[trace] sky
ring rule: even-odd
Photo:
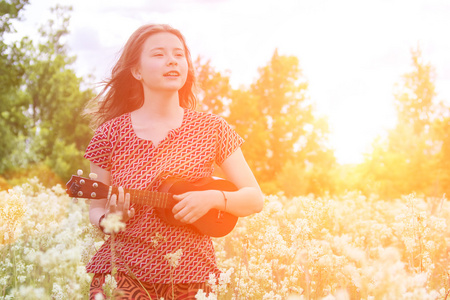
[[[393,105],[395,85],[400,83],[404,74],[412,71],[411,50],[420,47],[424,60],[435,68],[437,100],[450,103],[450,0],[215,0],[41,0],[30,0],[23,13],[23,20],[14,25],[19,34],[34,36],[37,28],[51,18],[50,8],[57,4],[73,6],[67,41],[72,54],[78,56],[74,66],[79,76],[93,74],[97,82],[107,77],[121,48],[133,31],[142,25],[150,23],[167,23],[180,30],[185,36],[193,58],[200,56],[210,60],[216,71],[228,72],[233,88],[247,87],[258,78],[258,69],[268,64],[276,48],[279,54],[296,56],[299,60],[303,78],[308,82],[308,95],[314,104],[316,116],[327,118],[330,126],[330,141],[339,163],[360,163],[363,159],[363,154],[370,151],[370,147],[374,139],[396,125],[395,110]]]

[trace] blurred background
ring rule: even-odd
[[[318,1],[188,0],[166,1],[9,0],[0,2],[1,23],[0,96],[0,188],[7,189],[36,176],[47,186],[63,183],[79,168],[87,170],[88,164],[83,158],[84,150],[92,135],[88,120],[82,116],[85,103],[97,93],[129,35],[141,25],[148,23],[167,23],[181,30],[187,39],[198,74],[200,104],[198,109],[222,115],[246,141],[242,150],[266,194],[283,193],[288,196],[306,195],[341,194],[349,190],[355,190],[389,199],[413,192],[432,197],[441,197],[450,188],[450,55],[450,43],[446,32],[450,25],[450,4],[444,0],[420,1],[336,1],[322,0]]]

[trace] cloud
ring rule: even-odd
[[[98,31],[94,28],[82,27],[78,27],[72,32],[71,37],[70,46],[75,52],[79,51],[83,51],[96,50],[102,47],[99,42],[100,39]]]

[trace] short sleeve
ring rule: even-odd
[[[244,141],[234,130],[223,118],[219,118],[218,125],[218,135],[217,146],[216,161],[215,159],[216,164],[220,166],[226,159],[242,145]]]
[[[96,165],[104,169],[109,171],[111,168],[111,133],[110,134],[111,127],[111,123],[106,123],[97,128],[85,152],[84,157]]]

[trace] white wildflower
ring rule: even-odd
[[[103,283],[102,287],[108,287],[112,290],[116,289],[117,287],[117,283],[114,277],[109,274],[107,276],[106,274],[104,285]]]
[[[287,300],[303,300],[304,298],[304,297],[299,295],[293,294],[292,294],[288,296]]]
[[[9,238],[9,234],[6,230],[4,233],[4,239],[5,241],[9,241],[10,237]]]
[[[182,249],[180,249],[173,253],[169,253],[164,256],[164,257],[169,263],[169,264],[172,268],[176,268],[179,265],[181,257],[183,253]]]
[[[106,274],[104,285],[103,283],[102,288],[107,297],[112,297],[115,289],[117,288],[117,283],[114,277],[109,274],[107,276]]]
[[[350,295],[348,293],[345,289],[338,289],[335,294],[335,299],[338,300],[348,300],[350,299]]]
[[[262,298],[264,300],[280,300],[283,298],[279,295],[277,293],[276,295],[274,291],[270,291],[270,292],[264,294]]]
[[[0,277],[0,286],[6,286],[6,285],[8,282],[9,277],[10,279],[10,275],[6,275],[2,277]]]
[[[215,286],[217,283],[217,281],[214,273],[210,273],[209,275],[208,284],[211,286]]]
[[[60,285],[56,283],[53,284],[52,295],[52,299],[60,299],[60,300],[64,299],[63,291]]]
[[[103,295],[101,294],[103,293],[97,293],[95,296],[95,300],[104,300],[105,299]]]
[[[157,247],[160,243],[164,242],[165,238],[163,237],[161,233],[157,232],[154,237],[151,238],[151,242],[153,246],[153,247]]]
[[[66,195],[66,190],[59,184],[58,184],[54,186],[51,190],[56,194],[59,196]]]
[[[200,300],[205,300],[206,298],[206,293],[202,291],[204,290],[200,289],[199,289],[196,294],[195,297],[195,299]]]
[[[20,286],[18,291],[16,291],[15,298],[20,299],[41,299],[45,298],[45,293],[46,295],[44,288],[40,287],[34,288],[36,287],[28,286]]]
[[[230,283],[231,281],[231,275],[234,271],[234,268],[231,268],[226,271],[227,272],[222,272],[219,277],[219,284],[222,285],[226,285]]]
[[[125,229],[126,225],[125,223],[121,221],[122,217],[121,214],[117,213],[110,213],[102,220],[100,225],[104,227],[104,232],[108,234],[117,233]]]
[[[217,295],[216,295],[213,293],[209,293],[208,295],[201,289],[200,288],[195,296],[195,299],[200,300],[217,300]]]

